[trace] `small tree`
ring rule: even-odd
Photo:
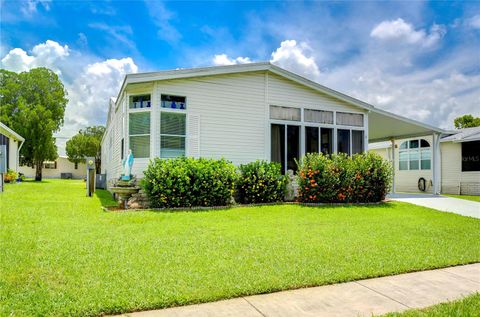
[[[58,131],[63,124],[65,108],[68,101],[66,97],[67,93],[57,74],[46,68],[35,68],[27,72],[17,73],[0,69],[0,120],[25,138],[25,142],[21,150],[21,164],[37,168],[35,180],[40,181],[42,177],[43,162],[47,160],[55,160],[58,156],[53,133]]]
[[[456,129],[468,128],[472,127],[476,127],[480,126],[480,117],[473,117],[472,115],[468,114],[455,118],[454,121],[454,125]]]
[[[91,126],[93,127],[88,127],[84,130],[80,130],[78,134],[74,135],[66,144],[66,151],[69,161],[75,163],[79,163],[85,160],[86,157],[90,156],[95,158],[96,169],[97,173],[100,173],[101,167],[101,141],[103,136],[105,132],[105,126]]]

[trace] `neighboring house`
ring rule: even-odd
[[[141,178],[150,160],[156,157],[167,158],[182,156],[218,158],[224,157],[237,165],[261,159],[280,162],[284,172],[296,169],[295,161],[308,152],[343,153],[354,154],[367,150],[369,142],[380,141],[417,135],[439,136],[443,130],[378,109],[371,105],[338,92],[266,62],[237,65],[131,74],[126,75],[116,99],[110,99],[106,130],[102,143],[102,173],[106,174],[109,181],[118,178],[122,172],[122,160],[130,148],[136,158],[131,173]],[[439,175],[439,166],[435,165],[435,175]]]
[[[451,131],[440,139],[441,167],[441,192],[447,194],[480,195],[480,127]],[[432,192],[432,181],[433,177],[431,148],[433,140],[431,136],[424,137],[395,140],[394,162],[396,179],[396,190],[406,192],[420,192],[419,184],[422,189],[424,178],[426,187],[425,192]],[[376,152],[392,162],[392,148],[390,142],[384,142],[369,145],[370,151]]]
[[[19,157],[20,157],[19,153],[22,146],[25,140],[24,138],[11,129],[1,122],[0,123],[0,145],[5,145],[6,147],[7,164],[7,168],[18,172],[19,162]]]
[[[85,163],[78,163],[78,164],[70,162],[67,157],[63,156],[59,156],[56,161],[47,161],[43,163],[42,176],[44,178],[65,178],[82,179],[86,177],[86,167]],[[22,173],[28,178],[35,178],[35,174],[36,172],[35,168],[27,166],[21,166],[18,171]]]

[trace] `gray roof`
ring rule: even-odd
[[[462,142],[475,141],[480,140],[480,127],[474,127],[470,128],[466,128],[452,131],[453,134],[452,134],[441,139],[442,142],[446,142],[450,141],[455,142]]]

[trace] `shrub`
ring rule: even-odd
[[[299,162],[298,166],[297,179],[299,187],[299,192],[298,197],[299,201],[308,203],[327,202],[351,202],[355,203],[376,202],[383,200],[390,187],[391,181],[391,168],[390,163],[382,159],[379,155],[372,153],[357,154],[352,157],[342,154],[328,156],[323,154],[309,153]]]
[[[239,166],[239,175],[236,186],[236,193],[238,202],[243,203],[269,203],[283,200],[288,180],[287,176],[281,174],[281,165],[277,163],[257,160],[257,161],[242,165]]]
[[[15,182],[17,178],[17,173],[13,170],[8,168],[7,173],[4,174],[4,180],[6,183]]]
[[[198,206],[224,206],[230,203],[234,191],[236,176],[236,169],[233,164],[223,159],[218,160],[202,158],[198,159],[183,157],[182,158],[168,159],[166,160],[157,158],[150,162],[144,174],[145,175],[142,185],[150,201],[151,206],[155,208],[189,207]]]

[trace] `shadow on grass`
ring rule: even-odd
[[[51,181],[44,179],[40,180],[42,181],[37,181],[34,179],[26,179],[20,182],[21,183],[32,183],[36,184],[51,183]]]
[[[99,199],[102,206],[103,207],[114,207],[118,205],[118,203],[114,200],[112,195],[109,191],[100,189],[96,189],[95,193],[95,197],[96,197]]]

